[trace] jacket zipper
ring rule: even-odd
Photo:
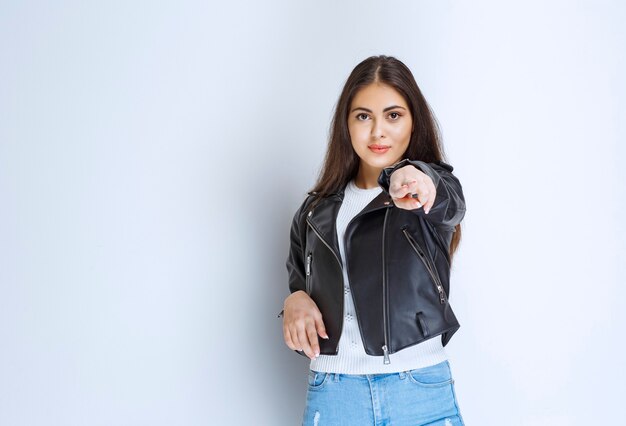
[[[446,304],[446,298],[445,291],[438,277],[435,273],[429,262],[426,257],[424,252],[414,239],[408,232],[407,228],[403,226],[402,230],[409,243],[413,249],[418,255],[424,264],[430,275],[432,280],[436,287],[439,295],[440,304]]]
[[[383,316],[384,338],[384,344],[382,347],[384,357],[383,364],[389,364],[390,362],[389,356],[387,322],[388,324],[388,310],[386,296],[386,280],[383,278]],[[344,285],[343,276],[343,268],[342,263],[335,251],[331,247],[324,239],[309,219],[312,214],[312,210],[307,214],[306,221],[307,223],[316,235],[333,254],[339,265],[342,272],[341,276],[342,282],[342,289]],[[367,213],[378,210],[382,208],[386,208],[383,230],[383,277],[385,277],[384,256],[384,237],[388,211],[391,206],[386,204],[385,206],[370,210]],[[365,213],[361,213],[353,217],[346,227],[346,236],[347,234],[347,230],[353,221]],[[361,328],[359,328],[363,342],[366,342]],[[346,269],[349,256],[346,250]],[[341,335],[343,328],[343,321],[341,321],[340,334]],[[340,317],[344,315],[343,309],[344,307],[342,303],[342,311]],[[354,301],[354,295],[352,295],[353,301],[356,308],[356,301]],[[338,344],[335,354],[338,354]]]
[[[306,290],[307,294],[311,294],[310,284],[311,276],[311,268],[312,254],[310,251],[307,256],[306,267]]]
[[[344,240],[343,242],[346,249],[346,261],[345,268],[348,269],[348,267],[350,256],[348,252],[348,245],[346,244],[346,240],[348,236],[348,230],[352,224],[355,220],[364,215],[381,209],[385,209],[389,210],[390,202],[383,205],[367,211],[365,212],[361,212],[352,218],[346,227],[346,231],[344,235]],[[388,347],[386,343],[382,347],[385,358],[383,361],[386,364],[390,363],[384,361],[389,359]],[[357,307],[356,299],[354,301],[354,293],[350,292],[354,304],[354,308],[357,309],[356,313],[358,320],[359,314]],[[361,339],[365,345],[366,340],[363,334],[363,329],[359,326],[359,331],[361,334]],[[383,326],[385,323],[385,316],[383,313]],[[385,221],[387,216],[385,212]],[[384,234],[384,228],[383,231]]]
[[[388,332],[388,303],[386,271],[385,248],[385,235],[388,213],[390,209],[387,209],[385,212],[384,222],[383,222],[382,245],[382,258],[383,298],[383,321],[384,343],[382,347],[384,359],[383,357],[383,364],[390,364],[389,350],[388,343],[389,339]]]
[[[323,239],[321,235],[310,221],[309,218],[312,214],[310,211],[307,216],[306,221],[308,225],[313,231],[320,240],[333,254],[341,270],[343,269],[341,261],[338,256],[328,243]],[[343,278],[343,270],[341,274],[342,286],[342,298],[343,296],[343,285],[344,287]],[[340,317],[343,318],[344,313],[343,311],[344,307],[342,302],[341,309],[341,313]],[[335,354],[338,354],[339,346],[337,345],[335,352]],[[340,329],[340,334],[341,336],[343,326],[343,320]],[[342,301],[343,303],[343,298]]]

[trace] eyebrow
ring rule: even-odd
[[[405,108],[397,105],[393,105],[393,106],[386,107],[383,111],[384,112],[386,112],[390,110],[399,108],[402,109],[406,110]],[[357,110],[361,110],[371,113],[373,112],[369,109],[362,107],[355,107],[351,112],[351,113]]]

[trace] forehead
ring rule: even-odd
[[[351,106],[352,108],[361,106],[364,107],[378,108],[382,109],[390,105],[397,105],[407,108],[407,104],[403,96],[394,87],[381,83],[372,83],[360,89],[355,95],[352,101]]]

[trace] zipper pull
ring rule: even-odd
[[[382,347],[384,355],[384,364],[390,364],[389,352],[388,351],[387,345],[383,345]]]
[[[439,292],[440,298],[440,302],[441,304],[445,304],[445,295],[443,287],[439,284],[440,285],[437,285]]]
[[[311,260],[312,256],[310,252],[307,257],[306,271],[306,275],[309,276],[310,276],[311,272]]]
[[[444,291],[442,286],[441,285],[437,285],[437,286],[439,293],[440,299],[440,303],[443,304],[445,303]]]

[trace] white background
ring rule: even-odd
[[[442,129],[447,157],[464,187],[467,203],[462,242],[453,267],[451,303],[462,326],[447,346],[461,412],[468,426],[619,424],[623,418],[626,245],[624,184],[626,8],[620,1],[379,1],[159,2],[2,1],[0,15],[0,425],[297,425],[304,406],[307,360],[285,347],[278,313],[288,292],[285,263],[291,217],[314,181],[323,157],[332,111],[346,77],[357,63],[373,54],[395,55],[411,68]]]

